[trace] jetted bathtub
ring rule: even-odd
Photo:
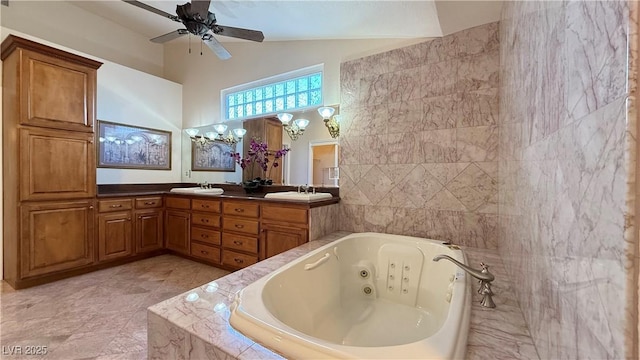
[[[231,325],[245,335],[288,358],[356,358],[369,359],[378,358],[463,359],[465,354],[470,314],[470,277],[450,261],[431,261],[437,254],[446,254],[466,265],[466,257],[457,247],[444,245],[442,241],[403,236],[373,233],[359,233],[350,235],[318,249],[262,278],[239,292],[233,304],[230,319]]]

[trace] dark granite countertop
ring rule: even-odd
[[[286,204],[307,204],[311,207],[323,206],[337,203],[340,201],[338,188],[316,188],[318,192],[331,192],[334,198],[308,201],[292,200],[270,199],[264,199],[266,193],[284,191],[292,191],[298,188],[295,186],[283,186],[279,185],[265,186],[261,189],[263,191],[250,194],[245,193],[240,185],[224,184],[214,184],[211,186],[223,188],[224,193],[220,195],[198,194],[199,193],[190,194],[170,192],[171,188],[182,187],[196,187],[198,184],[178,183],[171,184],[128,184],[98,185],[98,190],[97,199],[103,199],[120,197],[155,196],[169,195],[179,197],[217,198],[224,199],[230,199],[249,200],[263,202]]]

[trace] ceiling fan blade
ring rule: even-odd
[[[264,34],[260,31],[233,27],[221,25],[215,25],[214,34],[244,39],[258,42],[262,42],[264,39]]]
[[[202,39],[203,42],[222,60],[226,60],[231,58],[231,54],[210,34],[205,34]]]
[[[170,41],[175,39],[186,34],[188,34],[188,30],[184,29],[179,29],[169,33],[156,37],[150,40],[151,41],[155,43],[162,43]]]
[[[192,0],[191,3],[191,10],[200,15],[201,19],[207,19],[208,17],[210,2],[210,0]]]
[[[170,19],[175,21],[180,22],[180,21],[176,15],[173,15],[161,10],[135,0],[121,0],[127,3],[143,9],[159,15]]]

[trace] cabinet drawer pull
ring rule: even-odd
[[[206,234],[201,234],[201,238],[208,238],[210,237]]]
[[[93,205],[89,206],[89,210],[93,210],[95,208],[92,206]]]
[[[117,204],[113,205],[110,205],[110,208],[121,208],[122,206],[122,204]]]
[[[240,208],[235,208],[234,210],[237,212],[244,212],[244,209]]]
[[[207,255],[209,254],[208,251],[201,250],[200,252],[202,253],[200,254]]]
[[[88,142],[91,144],[95,143],[94,142],[94,140],[92,137],[91,140],[90,138]]]
[[[148,205],[155,205],[155,201],[151,201],[153,202],[146,202],[143,204]]]
[[[244,262],[243,259],[235,258],[234,257],[234,261],[237,263],[242,264]]]
[[[203,204],[200,206],[204,208],[209,208],[209,205]]]
[[[202,222],[207,223],[210,221],[207,219],[203,219],[205,218],[201,219]]]
[[[239,224],[235,224],[235,227],[239,229],[245,228],[244,227],[244,225]]]
[[[125,220],[130,221],[131,221],[131,218],[128,218]]]
[[[235,240],[232,242],[236,245],[241,246],[243,243],[241,241]]]

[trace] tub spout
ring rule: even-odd
[[[434,257],[432,261],[438,261],[442,259],[448,260],[454,263],[471,275],[476,278],[482,281],[490,282],[495,279],[494,275],[489,272],[487,267],[483,266],[483,268],[481,271],[472,268],[459,262],[448,255],[441,254]]]
[[[433,261],[438,261],[442,259],[448,260],[452,262],[464,270],[472,276],[478,279],[480,283],[480,287],[478,291],[483,297],[480,304],[484,307],[495,308],[496,306],[492,299],[493,293],[491,289],[491,282],[495,279],[494,275],[489,272],[488,266],[483,263],[481,263],[482,270],[480,271],[463,264],[454,259],[447,255],[441,254],[434,257]]]

